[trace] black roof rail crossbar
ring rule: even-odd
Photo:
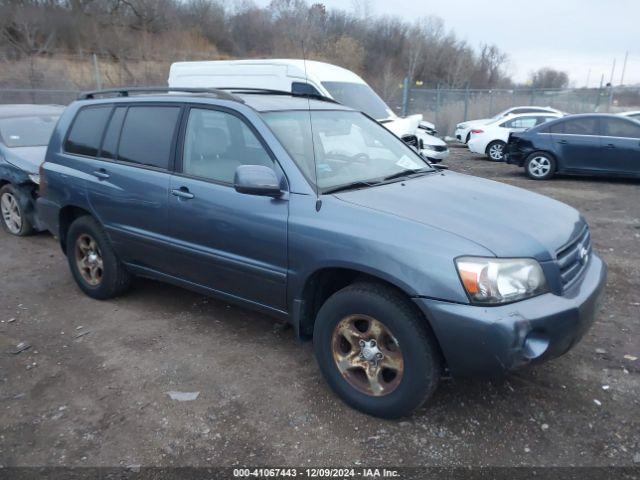
[[[294,92],[282,90],[261,88],[243,87],[217,87],[218,90],[229,91],[237,93],[246,93],[270,95],[282,95],[306,98],[310,98],[333,103],[339,104],[339,102],[332,98],[324,96],[320,94]]]
[[[127,97],[131,94],[158,93],[170,93],[174,92],[195,93],[205,93],[214,94],[223,99],[243,102],[241,99],[221,89],[203,88],[162,87],[131,87],[129,88],[119,88],[90,91],[81,93],[78,98],[80,100],[93,99],[97,96],[110,95],[115,95],[121,97]]]

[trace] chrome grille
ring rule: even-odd
[[[561,280],[563,288],[569,287],[579,276],[585,268],[592,253],[591,241],[588,226],[585,225],[581,232],[568,243],[556,252],[557,263],[560,271]]]

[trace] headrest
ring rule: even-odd
[[[216,127],[206,127],[204,126],[197,130],[193,151],[196,156],[205,157],[219,155],[226,151],[229,145],[229,139],[227,133],[223,129]]]

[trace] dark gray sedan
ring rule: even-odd
[[[35,231],[44,230],[39,221],[35,212],[35,201],[39,182],[38,169],[44,158],[51,134],[64,107],[53,105],[0,105],[0,211],[2,228],[9,233],[18,236],[25,236]]]
[[[537,180],[547,180],[557,174],[603,175],[640,178],[640,122],[629,117],[605,114],[583,114],[569,116],[540,125],[520,133],[511,133],[505,151],[505,162],[523,167],[530,178]]]

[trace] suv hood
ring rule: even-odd
[[[547,261],[555,258],[555,252],[577,234],[584,225],[584,221],[577,210],[553,199],[518,188],[497,182],[452,172],[430,174],[409,180],[335,194],[341,200],[450,232],[481,245],[499,257],[533,257],[540,261]]]
[[[41,163],[44,161],[47,148],[47,146],[35,146],[33,147],[22,147],[8,148],[4,149],[6,156],[6,161],[19,169],[31,174],[37,174]]]

